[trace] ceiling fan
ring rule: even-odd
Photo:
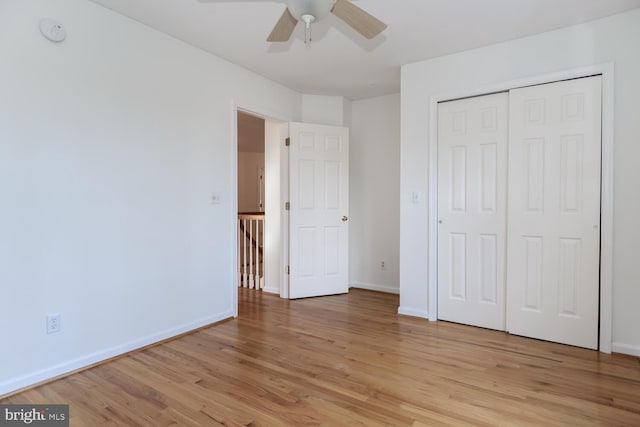
[[[368,39],[373,38],[385,29],[387,25],[354,4],[349,0],[286,0],[287,7],[267,39],[270,42],[285,42],[289,40],[298,22],[302,21],[305,25],[305,43],[311,42],[311,24],[332,13],[345,22],[355,30]]]

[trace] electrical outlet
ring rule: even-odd
[[[383,259],[380,263],[380,267],[381,269],[385,269],[385,262]]]
[[[61,328],[61,315],[58,313],[52,313],[47,315],[47,332],[48,334],[60,332]]]

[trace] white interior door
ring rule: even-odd
[[[290,226],[289,261],[290,265],[289,284],[289,298],[299,298],[344,293],[348,291],[348,128],[300,123],[290,123],[289,168]]]
[[[505,330],[505,286],[506,176],[508,121],[508,93],[495,94],[441,103],[438,110],[438,315],[440,319],[500,330]]]
[[[601,133],[601,76],[592,77],[518,89],[510,91],[509,182],[507,292],[507,328],[510,333],[595,349],[598,343],[599,278]]]

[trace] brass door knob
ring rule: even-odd
[[[345,222],[348,221],[348,217],[346,216],[342,216],[341,220],[343,221],[341,222]]]

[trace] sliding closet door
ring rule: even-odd
[[[601,128],[601,76],[511,90],[509,99],[510,112],[508,211],[507,328],[510,333],[595,349],[598,345],[600,212]]]
[[[508,93],[496,94],[441,103],[438,110],[438,313],[440,319],[500,330],[505,330],[505,285],[506,173],[508,125]]]

